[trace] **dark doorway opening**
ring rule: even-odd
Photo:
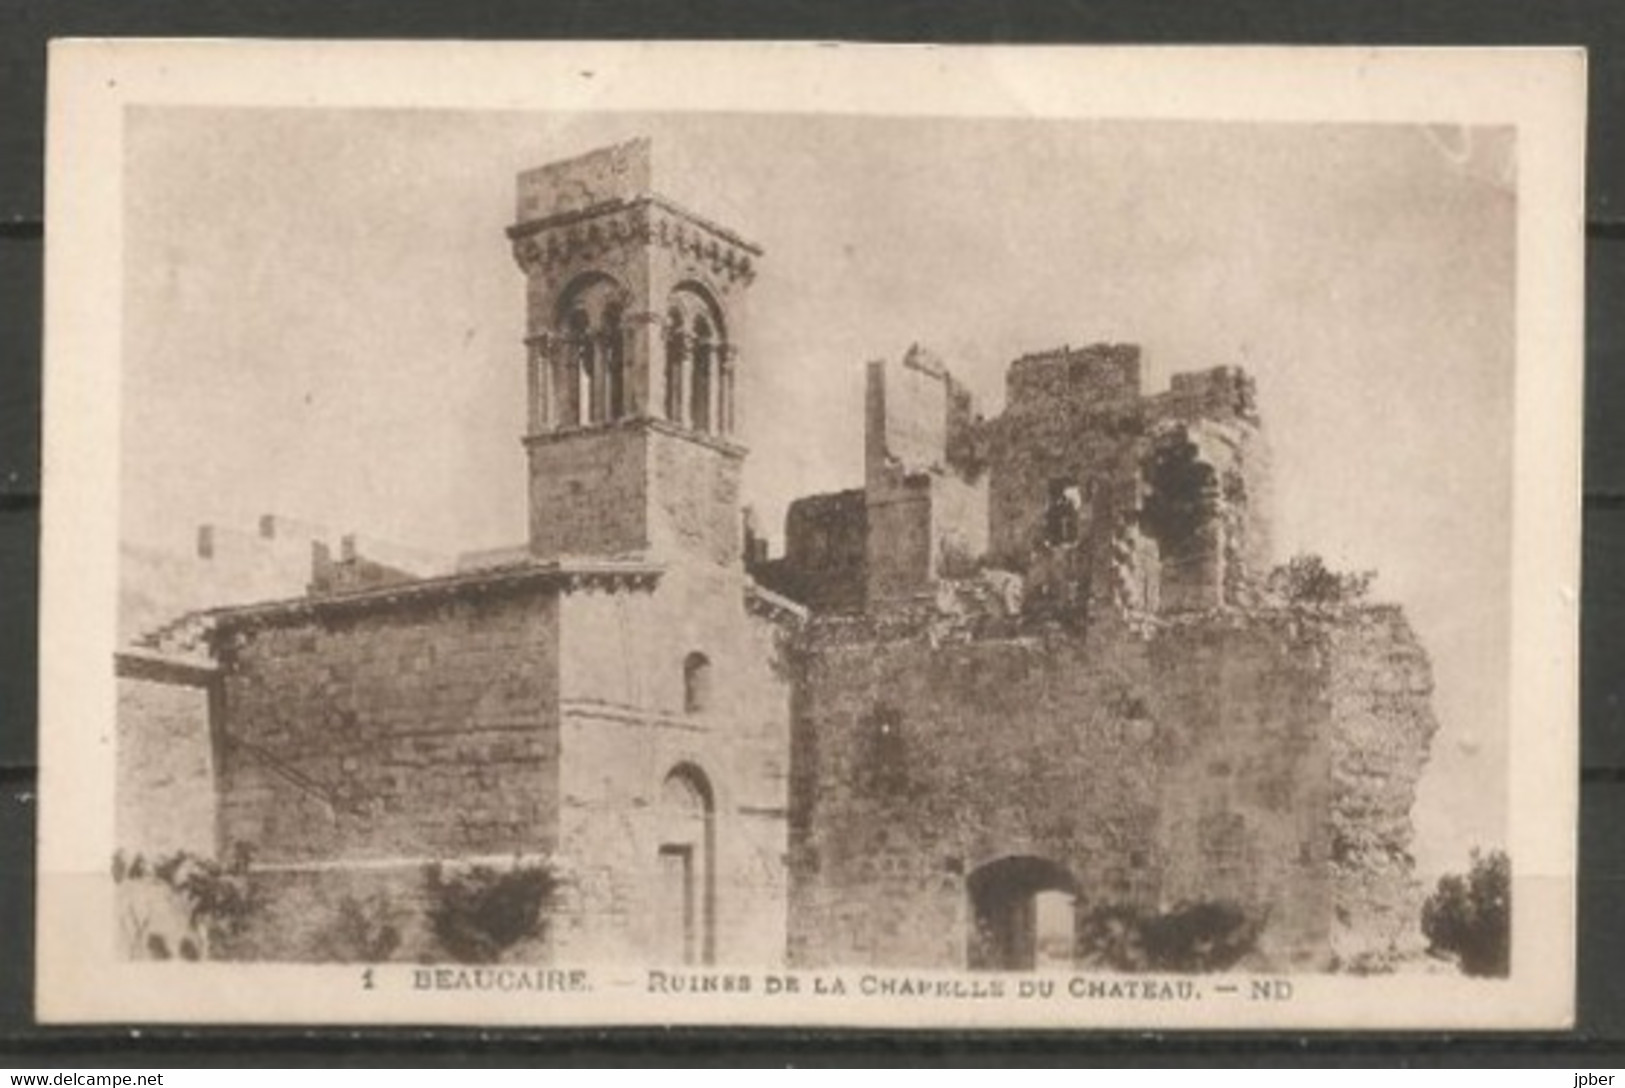
[[[709,780],[699,768],[687,763],[674,768],[663,781],[661,800],[661,840],[658,850],[659,879],[657,929],[658,956],[662,962],[696,965],[714,962],[715,879],[714,874],[714,797]]]
[[[1018,971],[1071,967],[1075,956],[1077,888],[1069,873],[1059,865],[1034,856],[1014,856],[994,861],[973,871],[967,881],[972,921],[967,958],[970,969]]]

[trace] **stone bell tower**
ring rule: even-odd
[[[737,564],[740,550],[739,482],[745,450],[738,442],[737,390],[746,292],[754,277],[761,248],[658,195],[650,140],[638,139],[524,172],[518,178],[517,223],[507,230],[517,262],[527,277],[527,366],[530,548],[538,558],[642,556],[695,558],[721,565]]]

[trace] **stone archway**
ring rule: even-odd
[[[660,840],[657,857],[659,886],[656,905],[657,955],[659,962],[694,965],[714,962],[715,876],[714,872],[715,814],[714,795],[708,778],[698,767],[684,762],[671,770],[662,782],[660,806]]]
[[[971,920],[967,954],[968,967],[978,970],[1032,971],[1046,964],[1069,965],[1075,953],[1077,885],[1067,870],[1055,863],[1032,855],[1004,857],[973,870],[967,880]]]

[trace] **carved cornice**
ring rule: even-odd
[[[570,263],[593,258],[628,244],[657,245],[707,265],[712,273],[731,282],[751,283],[756,273],[755,262],[763,253],[761,247],[661,197],[649,195],[531,221],[507,228],[516,262],[525,273],[549,275]]]
[[[564,558],[549,561],[531,560],[506,566],[413,580],[374,588],[222,608],[211,613],[216,637],[237,631],[339,615],[449,600],[508,595],[529,591],[574,593],[588,591],[617,592],[648,592],[656,587],[664,569],[658,564],[637,560],[602,560]]]

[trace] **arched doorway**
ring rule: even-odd
[[[1019,971],[1070,966],[1075,952],[1075,910],[1077,887],[1069,873],[1059,865],[1034,856],[1011,856],[983,865],[971,873],[967,881],[972,923],[968,949],[968,964],[971,969]]]
[[[672,769],[662,783],[659,815],[658,886],[655,905],[657,953],[660,963],[709,964],[714,960],[714,796],[708,779],[698,767],[685,763]]]

